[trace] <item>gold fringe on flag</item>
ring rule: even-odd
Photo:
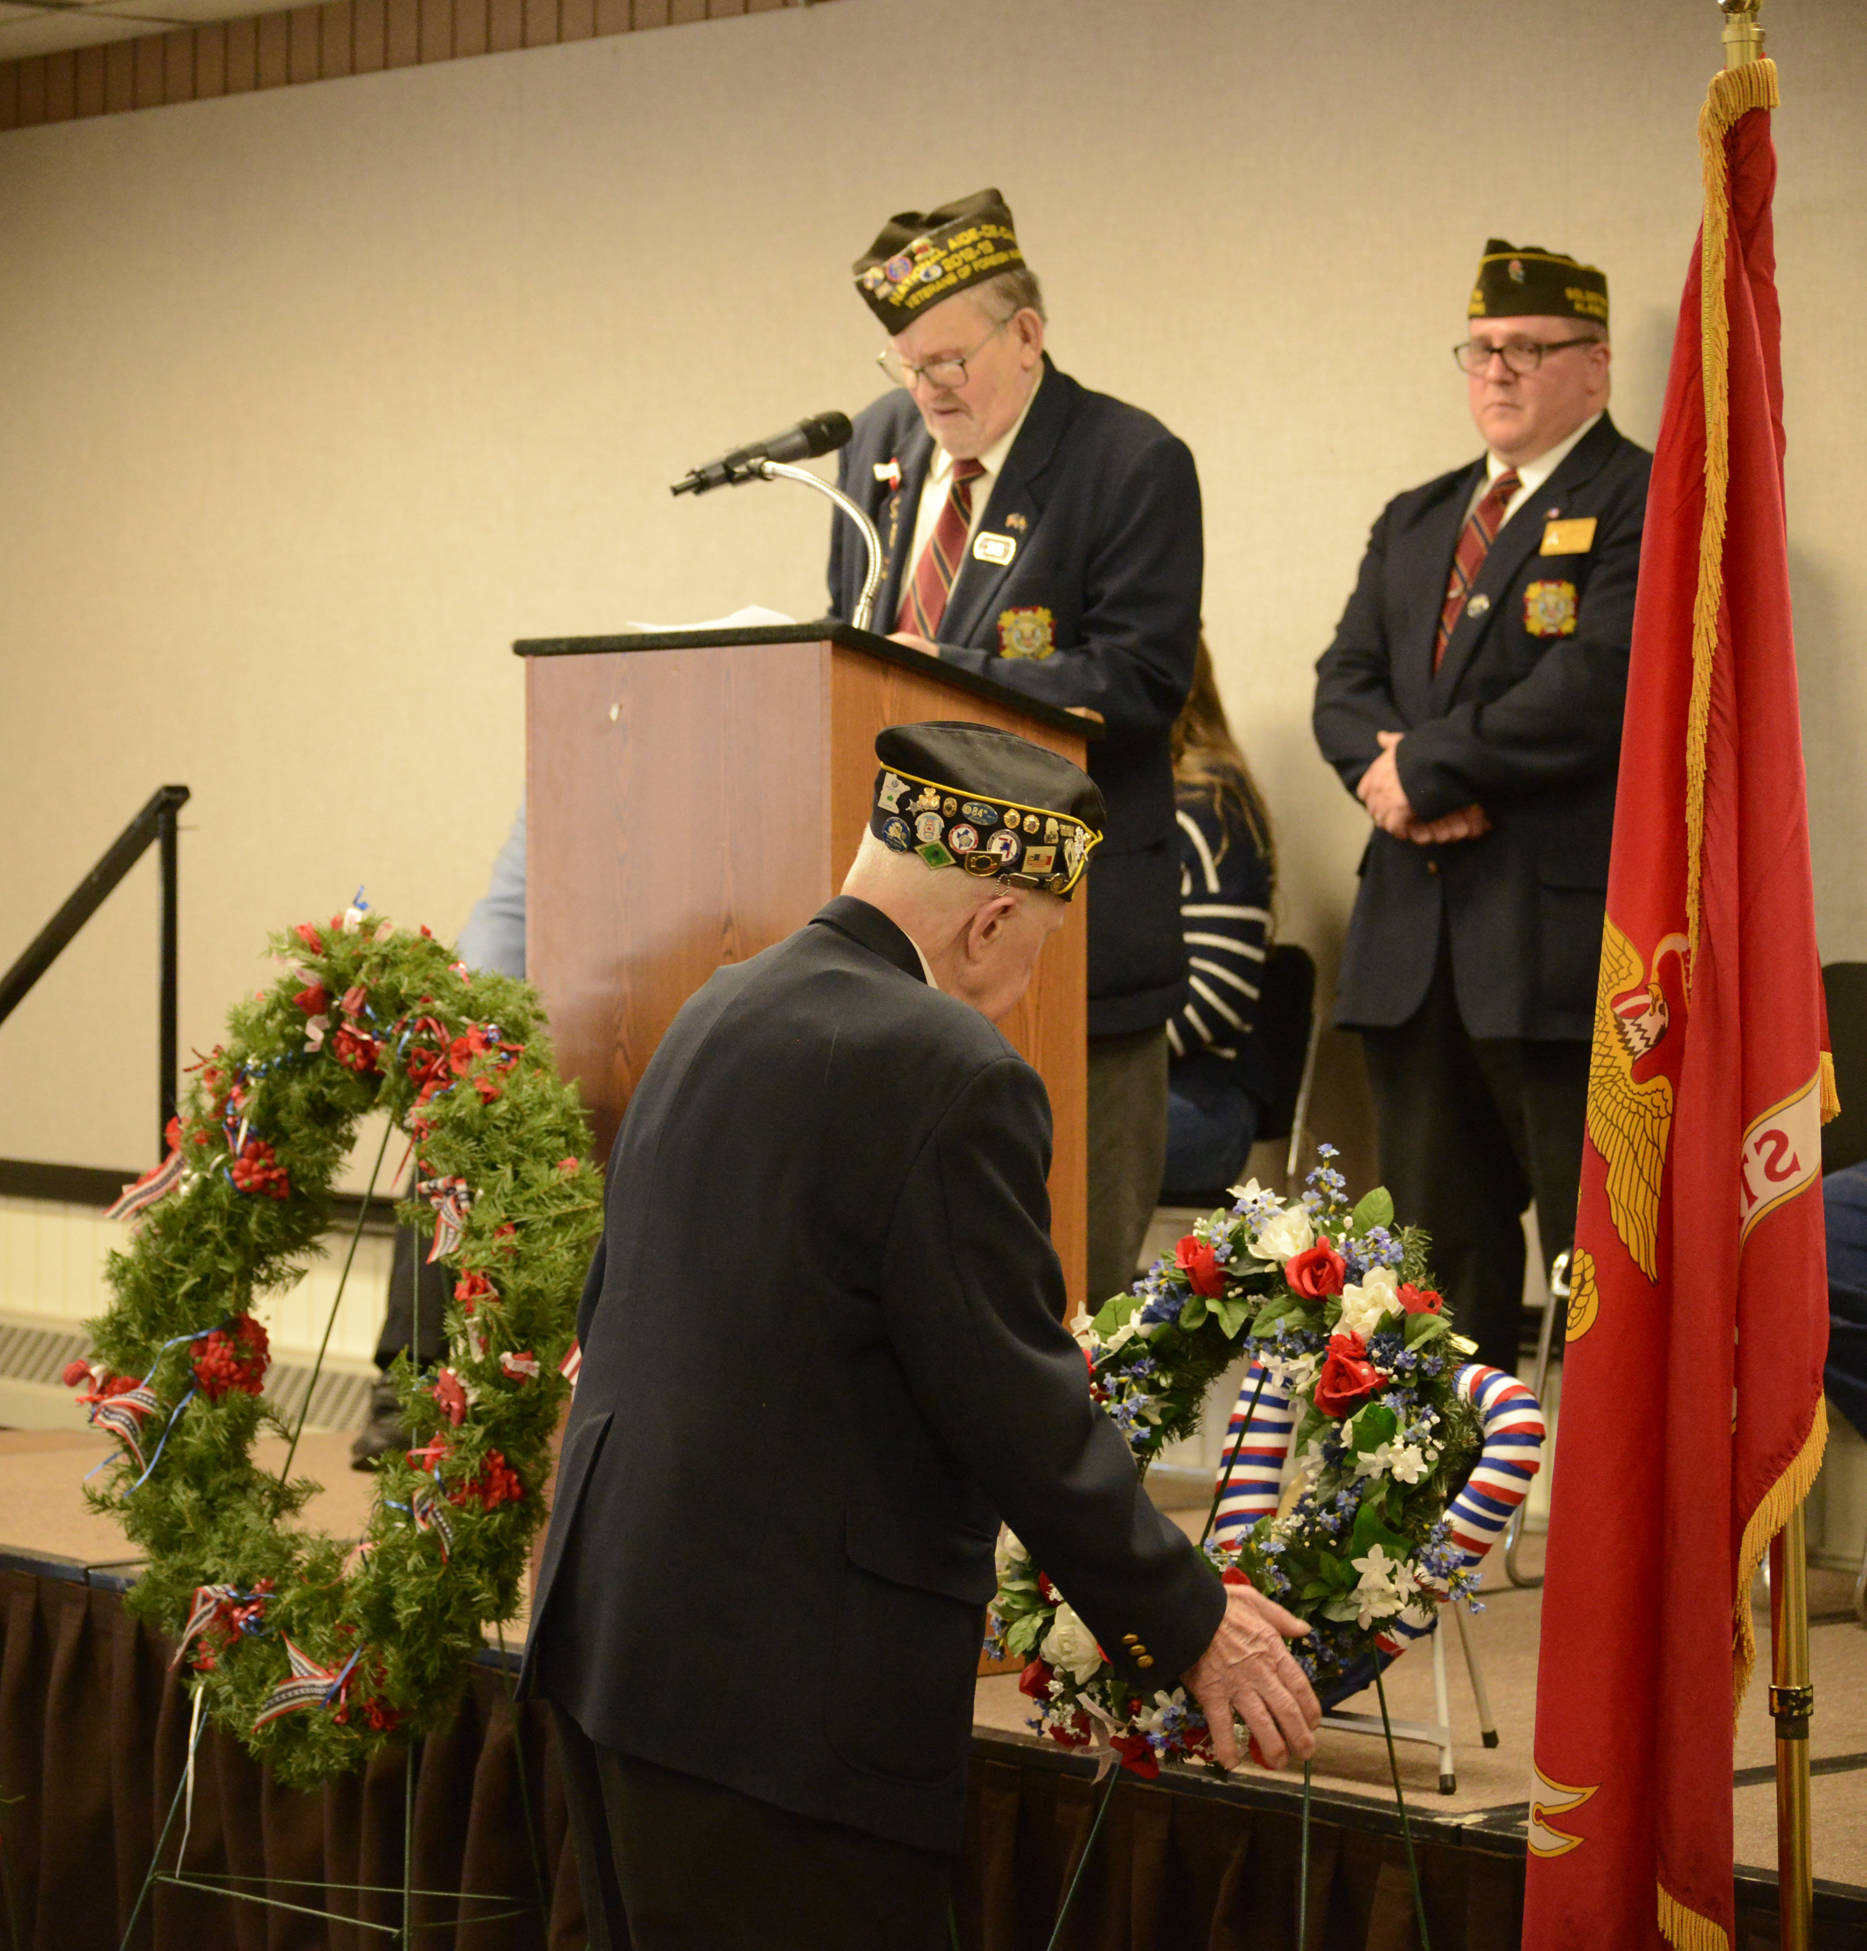
[[[1838,1116],[1842,1108],[1839,1096],[1832,1053],[1825,1048],[1820,1054],[1820,1100],[1821,1122],[1826,1124]]]
[[[1715,75],[1698,121],[1705,205],[1701,241],[1701,367],[1706,433],[1705,488],[1692,642],[1693,672],[1688,725],[1687,768],[1688,883],[1686,976],[1688,991],[1695,969],[1699,936],[1706,758],[1712,673],[1723,590],[1722,566],[1728,493],[1728,324],[1725,287],[1730,190],[1723,138],[1752,108],[1775,109],[1779,99],[1776,65],[1767,57]]]
[[[1733,1715],[1734,1724],[1753,1671],[1757,1647],[1750,1603],[1751,1586],[1774,1537],[1812,1488],[1826,1447],[1827,1425],[1824,1399],[1818,1394],[1808,1434],[1792,1462],[1767,1491],[1749,1517],[1742,1538],[1734,1607]]]
[[[1662,1885],[1658,1889],[1658,1922],[1660,1931],[1669,1943],[1683,1951],[1730,1951],[1730,1941],[1722,1927],[1715,1921],[1691,1909],[1672,1896]]]

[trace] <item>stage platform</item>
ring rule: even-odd
[[[159,1642],[121,1615],[121,1594],[136,1568],[116,1525],[86,1508],[81,1481],[108,1445],[82,1426],[70,1431],[0,1431],[0,1859],[7,1871],[0,1927],[17,1947],[118,1943],[185,1749],[186,1715]],[[1063,1943],[1073,1948],[1293,1946],[1300,1778],[1248,1769],[1230,1780],[1172,1770],[1153,1788],[1126,1782],[1116,1797]],[[526,1919],[476,1924],[474,1906],[431,1905],[423,1944],[579,1946],[581,1921],[544,1717],[509,1704],[510,1663],[490,1648],[456,1731],[426,1743],[416,1765],[418,1882],[429,1889],[518,1891],[532,1906]],[[1455,1636],[1447,1644],[1458,1788],[1441,1795],[1434,1749],[1403,1745],[1400,1770],[1425,1872],[1437,1951],[1515,1946],[1520,1921],[1539,1593],[1504,1585],[1497,1567],[1474,1631],[1502,1741],[1486,1750]],[[980,1681],[960,1940],[992,1951],[1041,1946],[1095,1809],[1094,1765],[1029,1735],[1014,1675]],[[265,1781],[232,1743],[207,1743],[187,1867],[400,1883],[404,1768],[384,1765],[319,1797],[294,1797]],[[1852,1615],[1847,1577],[1811,1573],[1817,1944],[1867,1945],[1867,1632]],[[1380,1739],[1324,1730],[1314,1771],[1313,1944],[1372,1947],[1411,1943],[1410,1901],[1385,1749]],[[1760,1683],[1747,1703],[1736,1754],[1736,1832],[1743,1914],[1736,1951],[1775,1944],[1772,1734]],[[163,1886],[132,1941],[149,1945],[360,1946],[383,1936]],[[307,1432],[294,1470],[324,1482],[307,1520],[326,1533],[354,1535],[370,1507],[371,1479],[349,1468],[347,1433]],[[1396,1719],[1433,1719],[1431,1653],[1419,1647],[1390,1668],[1386,1692]],[[1540,1540],[1530,1539],[1523,1570],[1540,1569]],[[505,1626],[507,1648],[523,1640],[522,1618]],[[514,1841],[529,1823],[536,1849]]]

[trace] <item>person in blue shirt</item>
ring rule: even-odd
[[[1180,915],[1189,964],[1189,995],[1166,1027],[1170,1053],[1168,1139],[1162,1196],[1165,1203],[1187,1203],[1181,1195],[1204,1195],[1230,1184],[1250,1150],[1263,1107],[1273,1096],[1273,1070],[1257,1026],[1259,991],[1269,940],[1275,871],[1274,844],[1265,804],[1227,721],[1204,636],[1200,637],[1192,689],[1172,729],[1180,876]]]

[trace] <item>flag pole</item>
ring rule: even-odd
[[[1798,1501],[1771,1546],[1772,1676],[1770,1707],[1776,1726],[1775,1758],[1777,1799],[1779,1944],[1784,1951],[1807,1951],[1812,1925],[1812,1849],[1808,1733],[1814,1698],[1810,1680],[1804,1508]]]
[[[1814,1693],[1810,1682],[1804,1508],[1798,1500],[1771,1546],[1772,1683],[1769,1704],[1776,1728],[1775,1757],[1777,1799],[1779,1944],[1783,1951],[1808,1951],[1812,1924],[1812,1849],[1808,1731]],[[1722,31],[1725,68],[1732,69],[1763,59],[1765,34],[1758,21],[1762,0],[1718,0],[1726,21]]]

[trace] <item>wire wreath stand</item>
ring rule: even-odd
[[[205,1724],[201,1691],[194,1690],[186,1760],[118,1951],[129,1951],[154,1887],[165,1885],[339,1923],[380,1934],[393,1946],[413,1946],[420,1931],[501,1922],[534,1913],[548,1919],[550,1904],[541,1848],[526,1777],[522,1722],[515,1695],[516,1686],[501,1627],[498,1632],[523,1824],[535,1882],[535,1896],[423,1888],[414,1883],[414,1820],[418,1752],[426,1744],[412,1740],[405,1749],[402,1838],[403,1877],[398,1885],[184,1871],[198,1748]],[[377,1185],[393,1124],[388,1124],[349,1240],[344,1263],[281,1473],[287,1480]],[[400,1898],[400,1920],[385,1922],[348,1911],[270,1894],[279,1889],[368,1897]],[[457,1911],[461,1905],[505,1906],[425,1921],[415,1919],[416,1900],[441,1900]],[[420,1344],[420,1285],[413,1269],[411,1348]],[[179,1814],[183,1828],[172,1869],[162,1869],[164,1853]]]
[[[1374,1680],[1398,1811],[1421,1951],[1430,1951],[1430,1940],[1421,1882],[1382,1680],[1382,1659],[1376,1653]],[[1106,1775],[1091,1824],[1057,1914],[1045,1951],[1060,1951],[1064,1929],[1124,1769],[1112,1754],[1101,1766]],[[1303,1765],[1296,1914],[1296,1951],[1307,1951],[1309,1939],[1309,1897],[1312,1826],[1312,1762]],[[1223,1475],[1219,1478],[1199,1541],[1202,1550],[1210,1538],[1243,1444],[1231,1443]],[[1260,1368],[1258,1384],[1242,1422],[1249,1427],[1268,1375]]]

